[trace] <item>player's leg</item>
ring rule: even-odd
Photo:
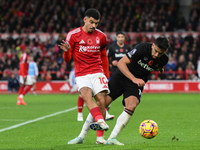
[[[99,128],[98,129],[94,128],[91,129],[95,130],[108,130],[109,127],[108,126],[105,122],[104,119],[103,115],[102,115],[100,107],[96,104],[98,103],[95,103],[92,97],[92,91],[91,89],[87,87],[83,87],[83,89],[82,87],[80,91],[81,95],[81,96],[84,100],[86,105],[94,119],[98,122],[99,126]]]
[[[30,75],[28,75],[25,83],[26,85],[23,91],[19,96],[19,98],[22,98],[23,100],[23,98],[31,89],[34,82],[33,77],[32,79]]]
[[[20,84],[20,88],[19,88],[17,100],[18,100],[17,103],[17,105],[26,105],[26,104],[23,99],[24,98],[19,96],[23,93],[25,86],[25,80],[21,75],[19,79]]]
[[[109,114],[109,112],[108,112],[111,106],[110,104],[106,109],[106,118],[105,119],[106,121],[114,119],[114,115]]]
[[[36,94],[36,82],[34,82],[32,86],[31,90],[35,96]]]
[[[77,121],[83,121],[83,113],[82,113],[84,102],[83,98],[79,95],[77,102],[77,106],[78,112]]]
[[[84,124],[80,133],[79,136],[69,141],[68,144],[82,144],[84,139],[86,135],[90,129],[90,124],[95,121],[91,114],[89,113]]]
[[[90,129],[90,124],[94,122],[95,122],[95,121],[91,114],[89,113],[84,124],[80,133],[79,136],[69,141],[68,144],[79,144],[83,143],[83,141],[86,135]],[[103,133],[105,132],[101,132],[104,130],[97,130],[97,136],[96,143],[99,144],[105,144],[106,142],[106,141],[103,137]],[[106,106],[107,106],[112,102],[112,98],[111,97],[107,95],[106,98]]]
[[[124,101],[125,101],[125,106],[124,110],[120,115],[117,120],[116,124],[112,132],[107,141],[107,144],[121,145],[125,145],[124,144],[119,142],[119,141],[116,140],[117,135],[121,132],[128,123],[130,120],[134,112],[134,111],[139,103],[139,101],[137,97],[133,96],[131,96],[127,97]]]
[[[109,91],[108,86],[108,82],[106,76],[102,73],[99,73],[92,75],[90,79],[91,79],[91,81],[93,88],[93,94],[97,104],[99,107],[101,111],[102,116],[103,114],[103,119],[101,119],[95,123],[91,124],[91,129],[96,130],[108,130],[109,128],[107,124],[106,124],[104,119],[105,119],[106,112],[105,107],[106,96]]]
[[[26,85],[21,95],[23,97],[24,96],[31,90],[32,86],[33,85]]]

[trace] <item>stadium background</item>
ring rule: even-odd
[[[156,81],[164,80],[169,83],[175,80],[180,80],[183,84],[183,91],[190,91],[190,87],[193,87],[190,82],[196,83],[195,88],[192,92],[196,92],[200,91],[198,68],[198,62],[200,62],[200,4],[199,0],[163,0],[159,1],[153,0],[109,0],[105,1],[85,0],[78,1],[74,0],[46,0],[42,1],[38,0],[2,0],[0,3],[0,37],[0,90],[4,92],[8,89],[6,83],[11,74],[15,74],[18,78],[19,60],[20,56],[26,47],[30,47],[34,55],[34,58],[38,65],[40,73],[37,84],[39,89],[45,88],[47,93],[49,89],[53,88],[52,85],[55,81],[64,83],[59,88],[64,87],[64,92],[68,92],[67,87],[68,75],[71,69],[71,64],[72,60],[68,63],[63,62],[62,51],[58,46],[61,40],[65,38],[67,32],[83,24],[82,18],[85,11],[89,8],[93,7],[98,9],[102,16],[98,28],[107,34],[108,46],[115,41],[115,35],[116,31],[124,31],[126,34],[126,43],[132,47],[141,42],[153,42],[157,36],[162,35],[169,37],[170,41],[170,47],[167,53],[170,58],[165,70],[165,74],[159,74],[155,72],[149,77],[150,81]],[[157,86],[157,89],[171,86],[164,84]],[[53,89],[48,92],[56,91]]]
[[[198,78],[192,80],[186,70],[187,62],[192,61],[194,67],[188,71],[198,76],[197,70],[200,48],[200,19],[199,12],[200,6],[199,0],[100,0],[0,0],[0,90],[6,93],[7,87],[7,78],[13,73],[17,75],[18,68],[19,56],[26,47],[31,47],[35,57],[35,61],[39,64],[40,74],[38,84],[44,84],[42,93],[52,93],[54,86],[50,84],[63,84],[56,89],[68,89],[67,76],[70,70],[70,63],[64,63],[61,56],[61,50],[56,46],[64,38],[68,31],[82,24],[82,20],[83,12],[90,7],[94,7],[100,10],[102,17],[99,28],[107,34],[109,45],[115,40],[115,31],[122,30],[126,32],[126,42],[132,47],[136,44],[143,41],[154,41],[155,37],[163,34],[169,37],[171,45],[168,54],[173,57],[172,61],[176,67],[169,71],[165,71],[164,75],[162,76],[156,72],[153,73],[146,89],[157,93],[143,93],[142,100],[129,124],[117,138],[121,142],[126,145],[121,147],[110,145],[99,145],[95,144],[96,136],[95,132],[90,131],[84,140],[84,144],[68,145],[67,142],[76,137],[81,129],[83,122],[77,122],[77,102],[78,94],[66,94],[68,91],[63,91],[64,94],[38,94],[35,96],[31,94],[26,95],[27,106],[16,106],[17,94],[0,94],[0,150],[95,150],[114,150],[118,149],[123,150],[199,150],[200,145],[199,140],[200,127],[198,129],[199,124],[200,104],[199,98],[200,88]],[[159,127],[159,133],[154,139],[150,140],[145,139],[139,134],[138,129],[141,122],[147,119],[151,119],[157,122]],[[117,118],[124,108],[121,104],[122,97],[112,103],[110,113],[116,116],[116,118],[108,122],[110,129],[104,134],[104,138],[107,139],[115,125]],[[85,120],[89,111],[84,107],[83,112]],[[167,93],[174,92],[175,85],[179,85],[178,89],[180,93]],[[184,71],[177,71],[177,66],[182,66]],[[182,60],[183,65],[178,65],[180,55]],[[56,72],[62,76],[56,79]],[[184,92],[197,92],[195,93],[186,93]],[[164,89],[169,91],[159,91]]]

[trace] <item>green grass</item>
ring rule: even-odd
[[[86,137],[83,144],[73,145],[67,145],[67,142],[71,139],[75,138],[80,133],[83,123],[83,122],[76,122],[77,113],[77,109],[67,112],[21,126],[1,132],[0,133],[0,150],[69,150],[73,149],[80,150],[100,150],[104,149],[109,150],[169,150],[198,150],[200,146],[199,140],[200,134],[200,122],[199,118],[200,110],[200,94],[143,94],[142,100],[129,123],[118,136],[117,139],[126,145],[122,146],[106,145],[99,145],[95,144],[96,138],[96,132],[91,130]],[[28,105],[26,106],[16,106],[16,99],[17,95],[0,95],[0,130],[31,120],[52,114],[75,107],[77,102],[78,95],[67,95],[62,94],[56,95],[28,95],[24,98]],[[159,129],[158,135],[152,139],[146,139],[140,136],[139,131],[139,124],[146,119],[151,119],[157,122]],[[121,103],[121,98],[112,103],[110,113],[116,115],[115,119],[107,122],[111,128],[104,134],[105,139],[108,138],[115,124],[117,118],[123,110],[123,107]],[[86,107],[84,107],[84,120],[87,117],[88,111]],[[172,140],[175,135],[176,139]]]

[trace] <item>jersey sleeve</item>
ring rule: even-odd
[[[104,34],[101,40],[101,50],[105,50],[103,49],[106,48],[107,44],[107,40],[105,35]]]
[[[141,44],[136,45],[133,50],[132,50],[126,54],[127,56],[131,61],[136,59],[136,60],[142,57],[144,53],[144,47],[143,43],[139,43]]]
[[[63,53],[63,58],[65,62],[69,62],[71,60],[72,54],[72,50],[74,49],[74,45],[75,41],[74,38],[70,33],[70,31],[66,37],[65,42],[68,42],[70,46],[70,50],[66,52]]]
[[[114,55],[113,46],[114,45],[111,45],[108,50],[108,58],[112,57]]]
[[[102,65],[104,70],[104,73],[108,80],[109,76],[110,78],[109,68],[109,64],[107,55],[106,48],[104,48],[101,52]]]

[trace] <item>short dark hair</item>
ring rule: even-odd
[[[125,32],[119,31],[116,33],[116,36],[118,36],[118,34],[126,35],[123,33]]]
[[[164,37],[165,36],[162,36],[158,37],[155,41],[155,45],[161,49],[162,51],[166,51],[169,47],[169,42],[168,38]]]
[[[84,17],[91,17],[97,20],[99,20],[101,17],[100,13],[97,9],[91,8],[89,9],[85,12]]]

